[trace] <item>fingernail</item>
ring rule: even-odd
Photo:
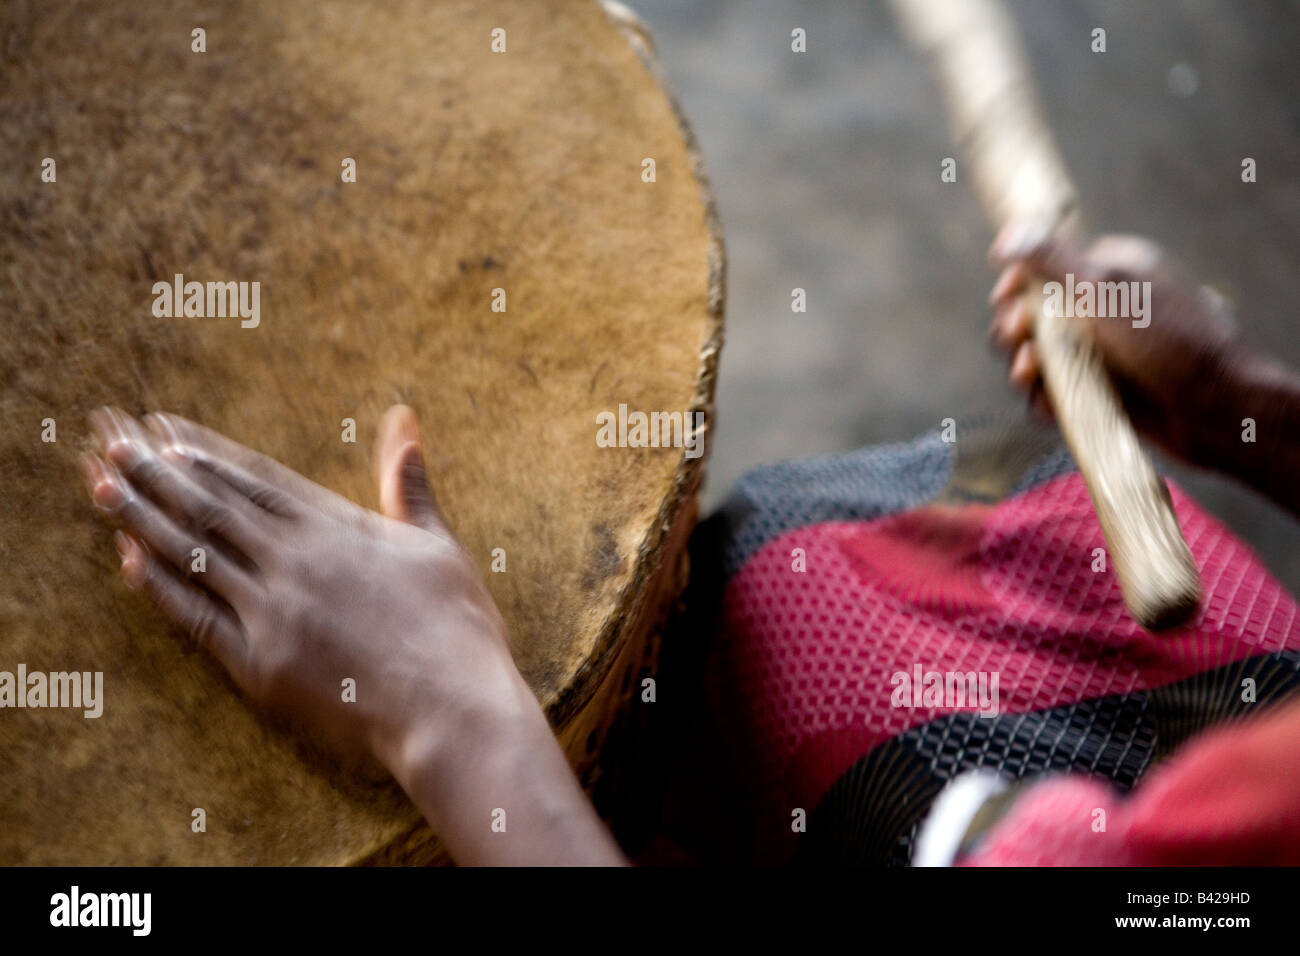
[[[115,478],[103,477],[92,490],[92,499],[97,507],[106,512],[114,512],[121,508],[127,499],[124,491]]]
[[[82,452],[78,459],[78,467],[88,492],[93,492],[97,480],[102,472],[98,457],[89,452]]]
[[[1018,277],[1013,269],[1008,269],[1000,275],[989,295],[989,304],[993,305],[1003,298],[1018,284]]]
[[[1026,341],[1017,350],[1009,373],[1013,381],[1021,380],[1026,377],[1032,362],[1032,346]]]
[[[175,444],[179,442],[179,436],[171,424],[167,421],[165,417],[157,413],[148,413],[143,420],[148,429],[169,444]]]
[[[1025,224],[1018,222],[1014,222],[1006,226],[998,233],[990,247],[989,254],[991,259],[1000,260],[1007,257],[1007,250],[1016,246],[1019,242],[1019,236],[1023,234]]]
[[[174,464],[186,464],[193,460],[194,456],[191,450],[179,444],[172,444],[163,449],[162,454],[163,458]]]
[[[129,439],[120,438],[113,441],[106,450],[107,457],[117,466],[124,469],[128,468],[136,462],[143,453],[143,449],[136,442]]]
[[[124,562],[130,552],[130,543],[125,533],[117,530],[114,534],[114,543],[120,557]]]
[[[126,438],[126,433],[118,410],[105,406],[93,411],[90,416],[93,432],[101,447],[106,448],[119,438]]]

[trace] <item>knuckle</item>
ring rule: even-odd
[[[124,524],[137,531],[146,530],[145,512],[138,497],[127,487],[122,490],[121,499],[117,502],[113,511]]]
[[[229,508],[220,502],[210,498],[204,498],[199,504],[194,516],[196,524],[200,530],[209,533],[222,534],[231,530],[233,515]]]
[[[1105,283],[1130,282],[1135,275],[1132,270],[1126,263],[1103,263],[1098,270],[1098,281]]]
[[[272,700],[282,692],[294,671],[291,653],[281,646],[274,644],[262,646],[259,653],[251,654],[249,660],[250,683],[257,697],[263,701]]]
[[[251,490],[248,496],[252,503],[263,510],[278,514],[286,513],[288,508],[287,498],[280,490],[268,487],[259,487]]]
[[[118,511],[119,520],[134,533],[147,543],[153,543],[161,553],[169,553],[173,528],[168,522],[160,520],[159,515],[138,495],[128,493]]]
[[[1104,237],[1096,241],[1089,253],[1089,259],[1102,281],[1121,281],[1130,280],[1141,274],[1150,272],[1161,266],[1166,258],[1163,247],[1151,240],[1137,236],[1120,235]]]
[[[212,643],[219,625],[217,615],[213,607],[201,606],[194,611],[189,622],[189,632],[198,645],[204,648],[210,647]]]

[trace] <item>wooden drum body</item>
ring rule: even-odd
[[[659,616],[677,594],[703,460],[677,447],[600,447],[596,416],[619,409],[710,414],[722,313],[723,247],[696,153],[635,25],[593,2],[365,2],[337,0],[226,4],[95,2],[11,6],[4,30],[0,154],[10,174],[0,181],[0,309],[6,324],[0,359],[0,671],[103,672],[103,715],[92,720],[71,709],[0,709],[0,864],[317,864],[431,861],[445,856],[396,785],[362,783],[263,721],[218,667],[120,583],[110,530],[95,518],[75,462],[88,440],[87,412],[102,404],[175,411],[216,429],[370,508],[377,504],[370,463],[375,424],[388,404],[405,401],[421,416],[435,490],[449,520],[479,564],[509,627],[516,659],[588,784],[598,774],[600,742],[612,716],[634,696]],[[154,283],[259,282],[260,321],[247,329],[239,317],[157,317]],[[55,160],[55,181],[42,181],[45,158]],[[194,29],[204,29],[206,52],[194,52]],[[344,442],[344,419],[355,421],[356,442]],[[194,810],[204,810],[206,832],[193,830]],[[340,173],[354,159],[355,183]]]

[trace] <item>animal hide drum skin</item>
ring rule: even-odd
[[[437,845],[396,785],[360,782],[260,716],[211,660],[121,583],[110,529],[96,518],[76,468],[95,406],[174,411],[214,428],[368,507],[377,506],[370,459],[375,424],[388,404],[404,401],[420,415],[439,503],[481,568],[509,627],[517,661],[576,760],[598,761],[598,731],[637,659],[691,518],[703,461],[670,444],[601,448],[597,416],[620,409],[710,414],[721,325],[724,252],[692,138],[662,84],[643,30],[594,2],[355,0],[12,3],[0,15],[0,264],[0,672],[102,672],[102,715],[51,706],[0,709],[0,864],[318,864],[438,858]],[[209,311],[210,282],[232,300]],[[181,278],[183,298],[160,293]]]

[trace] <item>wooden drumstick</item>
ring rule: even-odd
[[[1191,553],[1181,533],[1166,486],[1154,470],[1120,404],[1095,347],[1079,321],[1045,311],[1041,280],[1030,280],[1028,296],[1043,379],[1062,432],[1089,490],[1128,607],[1139,624],[1152,630],[1180,623],[1193,613],[1199,600],[1199,581]],[[1080,232],[1076,192],[1036,100],[1029,67],[1013,22],[999,0],[893,0],[898,19],[914,44],[924,51],[938,74],[958,143],[969,157],[980,202],[997,228],[1013,222],[1053,231]]]

